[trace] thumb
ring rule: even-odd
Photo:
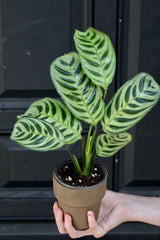
[[[88,220],[89,228],[91,235],[92,235],[96,238],[98,238],[102,237],[105,233],[101,225],[96,222],[94,214],[92,211],[88,211]]]

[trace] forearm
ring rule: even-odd
[[[128,221],[138,221],[147,223],[155,225],[160,226],[160,197],[144,197],[132,195],[127,194],[127,195],[124,196],[125,213]]]

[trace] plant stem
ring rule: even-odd
[[[83,174],[86,176],[89,176],[91,173],[92,166],[94,162],[94,158],[95,152],[93,149],[94,141],[96,135],[97,127],[96,125],[95,128],[93,135],[91,137],[91,131],[93,126],[91,125],[88,133],[87,142],[86,149],[85,158],[85,162],[83,170]]]
[[[107,92],[107,88],[104,92],[103,100],[105,100]]]
[[[94,134],[93,132],[92,138],[90,144],[90,153],[91,153],[93,146],[96,134],[97,130],[97,125],[95,125]]]
[[[89,176],[91,174],[93,170],[93,166],[96,158],[96,150],[94,147],[90,161],[91,165],[91,166],[89,170]]]
[[[79,177],[82,176],[82,171],[78,161],[75,155],[73,155],[68,145],[66,144],[67,149],[73,162],[76,172]]]
[[[85,146],[83,138],[81,141],[82,153],[82,172],[84,170],[85,162]]]
[[[85,153],[85,161],[86,163],[88,156],[89,158],[89,150],[91,138],[91,134],[93,126],[94,125],[90,125],[89,132],[88,133],[86,146]]]

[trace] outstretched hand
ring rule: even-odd
[[[60,208],[57,201],[56,203],[55,201],[54,208],[53,206],[57,226],[60,233],[64,234],[68,233],[71,238],[79,238],[88,235],[92,235],[97,238],[99,238],[106,234],[109,231],[123,222],[127,221],[125,211],[125,209],[123,205],[123,201],[121,199],[121,194],[116,193],[108,190],[107,189],[105,195],[103,198],[101,202],[100,210],[99,215],[97,221],[95,220],[94,213],[91,211],[88,212],[88,218],[89,228],[86,230],[77,230],[73,227],[72,222],[71,216],[69,214],[65,214],[65,216],[63,216],[63,212]]]
[[[88,212],[88,219],[89,227],[87,230],[77,231],[72,225],[72,221],[71,217],[66,213],[63,219],[63,212],[60,208],[57,202],[54,205],[54,210],[56,222],[60,233],[64,234],[67,233],[69,234],[71,238],[79,238],[88,235],[92,235],[97,238],[101,237],[106,234],[106,233],[120,224],[127,221],[138,221],[160,226],[160,197],[146,197],[127,194],[117,193],[112,191],[106,190],[105,196],[103,198],[101,202],[99,215],[97,221],[95,220],[94,213],[91,211]]]

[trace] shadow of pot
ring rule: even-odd
[[[78,230],[87,229],[88,227],[87,212],[90,210],[94,212],[96,220],[97,220],[100,207],[101,200],[105,194],[107,181],[107,175],[108,175],[107,171],[105,167],[100,165],[104,173],[104,176],[102,180],[97,184],[92,186],[86,187],[79,187],[71,186],[62,182],[58,177],[57,174],[57,170],[69,161],[67,161],[62,163],[57,166],[53,173],[53,188],[54,194],[58,201],[60,206],[64,213],[64,214],[67,213],[71,215],[72,219],[72,223],[74,227]]]

